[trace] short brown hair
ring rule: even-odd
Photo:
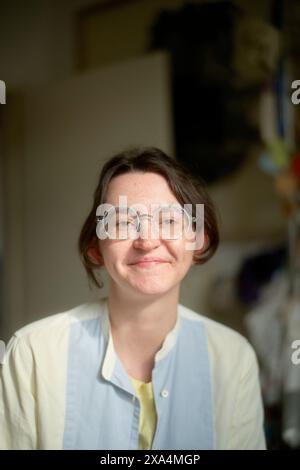
[[[119,175],[131,172],[153,172],[163,176],[167,182],[172,192],[181,204],[192,204],[193,208],[195,204],[204,204],[204,228],[207,238],[207,243],[202,252],[194,254],[194,262],[197,264],[202,264],[208,261],[214,255],[219,243],[219,232],[215,208],[212,200],[207,192],[205,182],[200,178],[193,177],[185,167],[185,166],[167,155],[162,151],[154,147],[139,147],[123,151],[109,159],[104,165],[102,169],[97,187],[94,193],[94,199],[92,208],[82,227],[78,245],[80,256],[87,273],[89,279],[99,288],[103,287],[103,283],[96,278],[95,271],[99,269],[99,265],[92,261],[88,254],[88,249],[97,239],[95,232],[96,228],[95,222],[96,218],[96,212],[98,205],[106,202],[106,197],[110,181],[115,177]]]

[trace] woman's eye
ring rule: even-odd
[[[125,220],[121,221],[117,221],[116,224],[118,226],[127,226],[129,223],[129,221]]]
[[[127,220],[121,220],[116,222],[116,225],[122,227],[124,227],[132,225],[134,221],[130,219],[125,219]]]
[[[162,224],[167,225],[174,225],[176,221],[173,219],[165,219],[161,221]]]

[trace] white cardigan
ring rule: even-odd
[[[0,368],[0,449],[137,449],[140,405],[129,378],[114,349],[110,328],[107,299],[103,299],[97,302],[84,304],[62,313],[51,316],[33,323],[16,332],[9,342],[4,364]],[[263,427],[263,412],[256,356],[248,341],[238,333],[179,304],[176,324],[166,337],[161,349],[156,353],[152,380],[158,419],[152,449],[266,449]]]

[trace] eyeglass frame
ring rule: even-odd
[[[155,215],[163,209],[180,209],[182,215],[186,215],[188,222],[188,228],[184,231],[188,231],[192,224],[195,223],[197,224],[199,217],[193,216],[187,212],[186,208],[180,205],[171,204],[163,205],[159,204],[154,210],[152,214],[145,213],[141,214],[135,209],[131,207],[125,206],[114,206],[110,204],[103,204],[110,206],[109,210],[104,210],[104,214],[96,217],[95,221],[97,222],[96,232],[99,239],[104,239],[108,238],[122,240],[134,239],[140,238],[141,220],[144,217],[150,218],[155,220]],[[110,235],[104,227],[105,220],[106,220],[109,213],[112,210],[116,211],[116,209],[126,209],[134,212],[135,223],[135,233],[134,237],[127,234],[125,237],[111,237]],[[105,236],[103,237],[101,233],[98,233],[99,229],[99,223],[102,222],[102,229],[104,228]],[[173,238],[157,237],[167,240],[176,240],[181,237]],[[99,207],[103,207],[103,205],[99,205],[97,209],[96,213],[97,215]],[[197,204],[197,206],[203,207],[203,204]],[[192,204],[184,204],[186,205],[190,207]],[[192,245],[190,249],[194,249],[194,245]],[[154,227],[151,225],[151,229]]]

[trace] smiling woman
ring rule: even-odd
[[[149,224],[146,222],[138,235],[132,239],[108,239],[98,241],[88,241],[88,256],[106,267],[110,277],[110,288],[111,296],[115,298],[121,295],[120,288],[124,287],[124,302],[136,303],[145,293],[152,294],[165,294],[169,299],[178,298],[180,282],[193,262],[193,252],[185,248],[186,240],[184,236],[165,240],[156,236],[151,237]],[[116,206],[120,194],[127,197],[130,206],[142,203],[148,209],[150,204],[163,202],[170,205],[178,202],[175,196],[171,191],[168,184],[162,175],[152,172],[142,173],[140,170],[115,176],[110,183],[105,202]]]
[[[103,168],[94,196],[94,203],[81,231],[79,248],[85,268],[90,279],[100,288],[101,284],[95,275],[95,273],[103,263],[97,244],[97,238],[95,230],[95,217],[99,205],[118,206],[120,197],[126,198],[128,206],[138,208],[153,205],[160,205],[164,203],[175,204],[182,206],[186,204],[192,206],[191,215],[196,217],[197,206],[204,205],[205,214],[204,225],[205,238],[206,242],[204,248],[194,252],[193,260],[194,264],[201,264],[207,261],[217,249],[219,241],[219,236],[214,206],[202,180],[196,179],[181,165],[158,149],[150,148],[146,149],[135,149],[123,152],[109,160]]]
[[[100,268],[106,268],[109,280],[109,296],[96,302],[84,304],[70,310],[31,324],[15,333],[7,348],[7,359],[1,370],[0,383],[0,428],[5,430],[0,436],[0,447],[10,449],[264,449],[263,414],[256,356],[250,344],[239,334],[179,304],[181,282],[193,264],[203,264],[214,254],[219,242],[218,229],[214,206],[203,182],[196,180],[175,160],[156,148],[140,148],[120,153],[109,160],[102,169],[91,210],[84,223],[79,239],[79,252],[88,276],[99,288],[103,285],[96,275]],[[102,204],[113,209],[114,230],[108,223],[108,210],[99,215],[98,208]],[[199,229],[197,205],[204,205],[204,217]],[[126,209],[119,201],[126,201]],[[190,210],[184,211],[186,203]]]

